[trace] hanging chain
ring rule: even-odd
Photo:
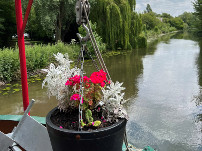
[[[81,58],[80,56],[81,60],[81,64],[80,75],[80,88],[79,95],[80,99],[79,110],[79,130],[82,130],[81,121],[82,123],[82,111],[83,97],[83,72],[84,58],[85,45],[83,44],[82,43],[81,50]]]

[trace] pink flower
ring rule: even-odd
[[[70,98],[70,100],[80,101],[80,95],[78,94],[73,94]],[[83,103],[83,97],[82,99],[82,105]]]
[[[101,119],[103,120],[104,119],[102,115]]]
[[[66,80],[68,81],[64,84],[66,85],[70,85],[70,86],[74,83],[72,81]]]
[[[94,122],[92,122],[92,125],[94,125]]]
[[[59,128],[63,129],[63,127],[61,125]]]

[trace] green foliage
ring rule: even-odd
[[[48,30],[46,29],[44,29],[40,21],[40,16],[39,18],[40,14],[36,11],[37,8],[33,6],[30,12],[29,18],[26,28],[25,32],[29,33],[31,39],[34,40],[38,40],[49,41],[53,39],[53,30],[46,31]]]
[[[15,12],[14,1],[12,0],[3,0],[3,1],[1,0],[0,3],[0,47],[7,46],[9,41],[10,39],[11,41],[12,34],[13,36],[15,32],[16,34],[16,27]]]
[[[139,48],[146,48],[147,46],[147,38],[145,36],[141,35],[140,36],[139,35],[137,39],[138,47]]]
[[[18,75],[19,77],[19,61],[18,52],[12,49],[5,49],[2,51],[0,51],[0,81],[9,81],[9,82],[13,80],[11,79],[15,79]]]
[[[196,19],[193,13],[185,12],[181,15],[178,16],[183,20],[184,23],[188,25],[187,28],[194,28],[195,21]]]
[[[149,12],[151,13],[146,13],[142,14],[142,20],[143,24],[147,25],[146,26],[147,31],[148,30],[152,30],[153,29],[157,26],[161,24],[161,21],[157,18],[153,12]]]
[[[93,25],[91,21],[90,24],[93,31],[93,34],[97,43],[99,49],[101,53],[105,52],[106,50],[106,44],[102,42],[104,41],[102,39],[101,36],[98,35],[96,31],[97,26],[95,22]],[[88,41],[87,44],[88,52],[89,50],[90,54],[95,55],[94,49],[92,45],[91,41]],[[84,38],[86,35],[86,30],[82,27],[84,26],[80,26],[79,28],[79,32]]]
[[[171,18],[169,21],[170,25],[174,27],[179,30],[183,30],[183,20],[179,17],[174,17],[176,18]]]
[[[148,13],[152,12],[152,10],[150,4],[147,4],[146,11]]]
[[[165,19],[169,19],[173,18],[170,14],[166,13],[162,13],[161,17]]]
[[[78,53],[79,49],[78,46],[74,45],[66,45],[60,42],[54,45],[42,45],[26,46],[25,51],[26,49],[26,58],[27,68],[28,72],[33,72],[34,70],[43,68],[49,65],[49,63],[54,61],[53,54],[54,52],[55,54],[58,52],[64,53],[68,53],[70,57],[71,58],[75,57]],[[19,53],[17,46],[15,49],[10,49],[6,48],[2,50],[0,50],[0,81],[5,81],[9,82],[20,78],[20,72]]]
[[[195,0],[193,3],[195,11],[195,13],[194,13],[197,18],[195,26],[199,31],[202,31],[202,1],[200,0]]]
[[[159,33],[159,28],[156,26],[155,25],[154,31],[157,33]]]
[[[76,26],[75,15],[75,5],[77,0],[34,0],[32,9],[36,10],[33,14],[33,18],[29,16],[29,21],[35,23],[33,24],[29,23],[27,28],[27,29],[29,33],[32,33],[34,37],[32,38],[37,38],[34,36],[38,36],[41,40],[45,35],[46,39],[52,39],[54,34],[55,34],[56,41],[60,41],[65,39],[64,38],[65,34],[69,31],[69,29],[72,25]],[[22,1],[23,5],[23,12],[25,12],[28,1]],[[32,30],[30,26],[35,26],[35,29],[38,29],[43,32],[41,34],[37,33],[37,30]],[[96,1],[94,0],[88,0],[92,3]],[[35,14],[36,18],[34,16]]]
[[[85,113],[86,121],[87,119],[88,123],[92,123],[93,122],[92,111],[89,109],[87,109]]]
[[[139,30],[134,29],[137,28],[142,29],[142,23],[140,17],[135,15],[132,8],[130,7],[134,7],[136,3],[134,0],[98,0],[97,3],[92,6],[92,10],[93,14],[91,13],[90,17],[93,22],[97,22],[97,30],[98,34],[102,37],[104,42],[107,44],[107,48],[110,49],[114,50],[119,49],[128,49],[135,48],[136,46],[135,41],[137,37],[135,34],[135,32],[137,36]],[[139,20],[135,20],[136,17]],[[130,31],[133,30],[132,32]]]
[[[142,17],[141,15],[134,12],[133,12],[131,16],[131,21],[130,36],[130,43],[133,49],[134,48],[143,47],[138,41],[138,38],[141,33],[142,33],[143,29],[142,21]]]
[[[136,0],[128,0],[131,10],[131,11],[135,10],[136,4]]]

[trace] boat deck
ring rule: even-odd
[[[4,133],[5,134],[11,133],[14,128],[14,126],[15,128],[20,120],[21,120],[22,116],[23,115],[0,115],[0,131]],[[45,123],[45,117],[30,116],[33,118],[38,122],[44,125],[45,125],[46,121]],[[130,143],[129,145],[130,151],[142,151],[142,149],[138,149],[133,146]],[[124,151],[126,151],[126,147],[124,143],[122,149]]]

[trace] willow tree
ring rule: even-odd
[[[92,8],[91,18],[93,22],[97,22],[97,32],[102,36],[103,40],[107,45],[109,49],[115,49],[119,48],[126,49],[130,48],[129,36],[131,21],[131,9],[128,1],[126,0],[97,0],[97,2]]]
[[[92,7],[91,15],[90,18],[93,22],[97,22],[97,30],[98,34],[102,37],[104,42],[108,44],[107,45],[108,49],[118,49],[116,48],[127,49],[136,48],[138,44],[137,38],[142,31],[142,24],[141,17],[134,12],[135,8],[136,2],[135,0],[97,0],[97,4],[96,2]]]
[[[130,43],[133,49],[134,48],[138,48],[138,38],[139,36],[142,32],[142,26],[143,28],[142,22],[141,15],[134,12],[132,14],[131,20],[130,35]]]
[[[131,8],[131,11],[135,11],[136,4],[136,0],[128,0],[129,3]]]

